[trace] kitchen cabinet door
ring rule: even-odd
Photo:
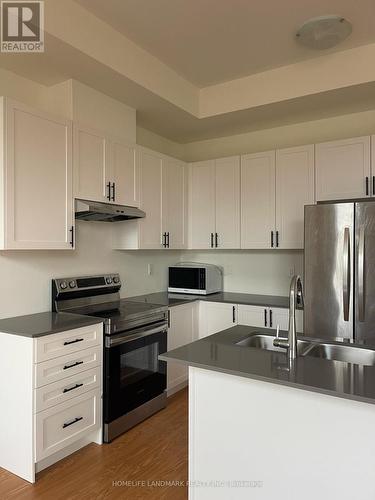
[[[184,163],[178,160],[171,158],[163,158],[162,163],[162,232],[167,234],[168,248],[175,249],[182,249],[187,248],[187,171]]]
[[[304,249],[304,206],[314,203],[314,145],[308,145],[299,147],[284,149],[276,151],[276,247],[283,249]]]
[[[269,309],[269,327],[276,330],[278,325],[280,328],[280,330],[287,331],[289,327],[289,309],[283,308],[275,308],[273,307]]]
[[[223,158],[215,161],[215,177],[216,197],[215,201],[216,213],[216,224],[215,247],[220,248],[233,249],[240,248],[240,158],[236,156],[234,157]]]
[[[215,223],[215,162],[212,160],[194,163],[190,165],[190,191],[189,218],[190,222],[189,229],[190,236],[189,247],[195,249],[207,249],[212,248],[214,243]]]
[[[339,200],[361,198],[371,195],[370,168],[370,136],[360,137],[316,144],[315,149],[316,191],[316,197],[317,201],[330,200]]]
[[[220,303],[200,301],[199,306],[199,338],[202,338],[232,327],[238,324],[237,319],[237,304]]]
[[[162,243],[162,160],[159,154],[145,148],[138,148],[138,157],[140,172],[140,208],[146,213],[146,217],[134,222],[139,225],[140,236],[139,234],[139,244],[141,249],[158,249],[163,248]]]
[[[72,236],[74,222],[72,190],[72,130],[70,121],[54,117],[9,99],[3,98],[0,103],[2,110],[4,127],[2,138],[4,144],[3,171],[3,220],[2,249],[72,249]]]
[[[74,152],[74,190],[75,198],[101,202],[109,202],[111,197],[109,182],[111,182],[110,173],[109,142],[105,135],[98,131],[76,124],[74,126],[73,146]]]
[[[110,146],[111,152],[111,164],[110,179],[114,186],[114,203],[121,205],[125,205],[135,207],[139,207],[140,201],[139,185],[140,181],[139,176],[139,166],[136,161],[136,147],[116,140],[111,140]]]
[[[269,326],[269,316],[268,307],[248,305],[238,305],[238,324],[241,325],[250,326],[258,328],[265,328]]]
[[[197,303],[195,302],[169,308],[168,348],[168,350],[172,350],[187,344],[195,340],[195,332],[197,327],[196,323],[197,319],[196,315],[197,307]],[[185,366],[179,363],[168,362],[167,367],[167,385],[168,395],[170,395],[181,387],[186,383],[188,376],[188,367]]]
[[[272,311],[272,323],[271,328],[276,329],[278,324],[280,326],[280,330],[288,331],[289,327],[289,309],[283,308],[271,308],[270,311]],[[297,333],[303,333],[303,310],[296,310],[296,327]]]
[[[241,248],[256,249],[266,249],[271,248],[272,242],[272,232],[275,232],[275,150],[266,152],[247,155],[241,157]]]

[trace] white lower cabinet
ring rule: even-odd
[[[36,448],[36,461],[43,459],[59,451],[91,432],[100,427],[101,417],[101,390],[95,390],[76,397],[70,400],[36,414],[35,428]]]
[[[289,326],[289,310],[286,308],[278,308],[266,306],[238,305],[238,324],[260,328],[269,328],[276,329],[279,324],[281,330],[287,331]],[[302,333],[303,331],[303,310],[296,310],[296,322],[297,332]]]
[[[237,304],[213,302],[199,301],[199,338],[202,338],[232,327],[238,324],[237,317],[237,312],[238,308]]]
[[[268,315],[268,309],[267,307],[247,305],[238,305],[238,324],[248,326],[252,326],[256,327],[263,328],[267,327]]]
[[[35,474],[91,442],[102,443],[102,374],[103,324],[99,323],[81,328],[51,334],[36,338],[0,333],[0,350],[1,354],[0,373],[1,380],[10,380],[9,387],[5,384],[0,392],[0,467],[9,471],[30,482],[35,482]]]
[[[43,386],[38,388],[34,392],[34,412],[41,411],[67,401],[75,397],[91,390],[98,389],[100,386],[101,374],[101,367],[99,366],[85,371]]]
[[[172,307],[169,310],[168,339],[168,351],[175,349],[196,340],[197,324],[197,319],[198,304],[194,302]],[[188,371],[187,367],[181,364],[177,363],[168,362],[167,367],[167,387],[168,395],[172,394],[186,384],[188,377]]]

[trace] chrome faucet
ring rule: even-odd
[[[297,356],[297,344],[296,321],[296,307],[299,298],[299,304],[303,306],[303,290],[301,278],[298,274],[292,277],[291,284],[290,283],[289,306],[289,320],[288,337],[287,339],[283,339],[279,337],[279,328],[277,331],[277,335],[273,342],[273,346],[284,348],[288,350],[288,355],[289,359],[295,359]]]

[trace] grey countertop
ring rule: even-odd
[[[287,308],[289,307],[289,298],[284,296],[261,295],[229,292],[220,292],[208,295],[192,295],[161,292],[157,292],[128,298],[124,300],[135,301],[140,301],[165,305],[169,307],[175,306],[197,300],[201,300],[205,301],[259,306]]]
[[[67,313],[42,312],[34,314],[8,318],[0,320],[0,332],[10,334],[33,338],[39,337],[59,332],[96,324],[101,322],[100,318]]]
[[[237,346],[235,343],[251,334],[260,331],[253,327],[243,326],[236,326],[229,329],[186,345],[159,356],[162,361],[173,361],[196,367],[278,384],[286,385],[333,396],[375,404],[375,366],[360,366],[349,363],[305,356],[288,363],[286,353],[262,349]],[[274,331],[262,328],[261,333],[269,333],[274,335]]]
[[[100,319],[93,317],[75,314],[63,313],[44,312],[29,315],[10,318],[0,320],[0,332],[28,337],[38,337],[67,330],[98,323]],[[170,294],[166,292],[157,292],[123,299],[126,301],[137,302],[143,302],[164,305],[170,307],[198,300],[227,303],[287,308],[288,306],[288,298],[281,296],[258,295],[241,293],[223,292],[212,294],[205,296],[198,295]]]

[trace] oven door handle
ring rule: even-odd
[[[167,323],[163,324],[158,326],[159,327],[154,327],[150,329],[146,329],[142,328],[136,330],[137,333],[130,334],[126,334],[116,337],[117,338],[111,337],[106,337],[106,347],[113,347],[118,345],[123,344],[142,338],[162,332],[167,332]]]

